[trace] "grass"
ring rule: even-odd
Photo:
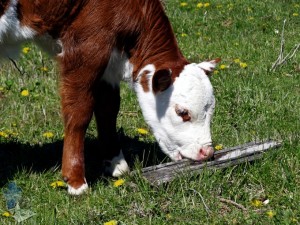
[[[113,179],[104,176],[98,171],[101,164],[94,156],[96,133],[95,125],[93,121],[87,133],[87,175],[91,188],[88,194],[78,197],[69,196],[63,188],[53,189],[50,185],[53,181],[60,180],[60,166],[63,130],[60,112],[58,90],[58,71],[55,63],[31,44],[25,45],[30,48],[28,53],[22,53],[20,59],[17,63],[20,72],[8,61],[0,67],[0,109],[1,113],[0,128],[0,182],[2,193],[6,190],[9,182],[15,182],[22,190],[22,197],[19,203],[20,208],[36,213],[31,218],[24,220],[22,224],[102,224],[114,219],[121,224],[300,224],[300,218],[300,117],[300,52],[287,62],[271,73],[270,68],[277,58],[280,50],[280,38],[283,20],[287,19],[285,33],[286,53],[299,42],[300,24],[300,7],[298,1],[277,1],[273,0],[259,1],[246,1],[212,0],[209,6],[197,8],[198,1],[187,0],[185,6],[181,6],[182,1],[170,0],[166,2],[166,9],[183,53],[191,62],[199,62],[204,59],[222,57],[221,64],[211,79],[217,100],[215,114],[212,125],[213,140],[215,144],[222,144],[227,147],[242,144],[250,141],[271,139],[282,140],[284,145],[278,150],[266,153],[264,158],[253,163],[244,164],[223,170],[205,171],[197,176],[192,174],[178,178],[168,185],[152,187],[139,176],[125,177],[125,183],[119,187],[113,187]],[[160,151],[152,135],[139,135],[136,128],[148,128],[144,122],[134,93],[122,84],[122,103],[118,123],[119,131],[126,155],[133,169],[167,160]],[[245,212],[231,204],[221,202],[220,197],[233,201],[246,207]],[[254,199],[262,200],[269,199],[269,204],[257,207],[250,203]],[[15,224],[14,218],[0,216],[0,224]],[[3,193],[0,198],[0,213],[7,211],[6,202]],[[235,58],[247,64],[246,68],[235,62]],[[20,95],[23,89],[30,91],[28,96]],[[44,132],[51,132],[54,137],[44,137]],[[268,216],[266,212],[273,212],[274,216]]]

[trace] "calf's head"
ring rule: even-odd
[[[185,66],[177,78],[173,81],[171,75],[172,71],[168,69],[156,70],[153,65],[149,65],[142,69],[138,77],[135,87],[145,120],[150,125],[155,136],[162,150],[173,160],[179,160],[183,158],[187,158],[198,161],[209,159],[213,154],[212,142],[210,128],[210,124],[215,105],[215,100],[211,83],[207,75],[212,72],[219,60],[204,62],[197,64],[192,63]]]

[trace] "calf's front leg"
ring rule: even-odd
[[[61,93],[62,109],[65,129],[64,132],[64,141],[62,165],[62,175],[64,180],[68,185],[68,193],[74,195],[79,195],[86,191],[88,187],[85,177],[84,150],[84,142],[85,134],[93,113],[94,100],[89,85],[86,84],[86,81],[77,79],[84,76],[85,73],[81,74],[79,69],[77,73],[70,76],[62,75]]]
[[[118,136],[116,130],[117,115],[118,115],[120,104],[120,89],[118,85],[113,86],[105,81],[101,80],[98,85],[94,92],[94,96],[95,102],[94,112],[97,124],[98,134],[100,142],[104,151],[104,156],[108,164],[105,170],[111,175],[115,177],[119,177],[124,173],[129,171],[129,168],[126,162],[119,144]]]

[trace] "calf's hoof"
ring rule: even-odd
[[[114,177],[120,177],[121,175],[130,171],[129,167],[127,163],[121,150],[119,155],[115,157],[110,161],[107,161],[111,164],[105,168],[106,172],[113,176]]]
[[[68,194],[76,196],[74,195],[80,195],[84,193],[88,190],[88,185],[85,178],[84,177],[84,182],[80,185],[74,185],[73,183],[73,186],[70,182],[65,180],[67,183],[68,190]]]

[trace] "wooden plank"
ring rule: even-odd
[[[157,185],[170,181],[176,177],[176,176],[180,176],[191,172],[196,173],[200,173],[204,169],[213,169],[224,168],[243,163],[252,161],[258,159],[262,157],[264,152],[268,150],[277,148],[281,146],[281,142],[271,140],[266,142],[252,142],[242,145],[224,149],[219,151],[216,151],[212,160],[202,163],[189,160],[183,160],[175,162],[171,162],[153,166],[144,168],[141,171],[143,176],[151,183]],[[134,170],[133,173],[137,173]]]

